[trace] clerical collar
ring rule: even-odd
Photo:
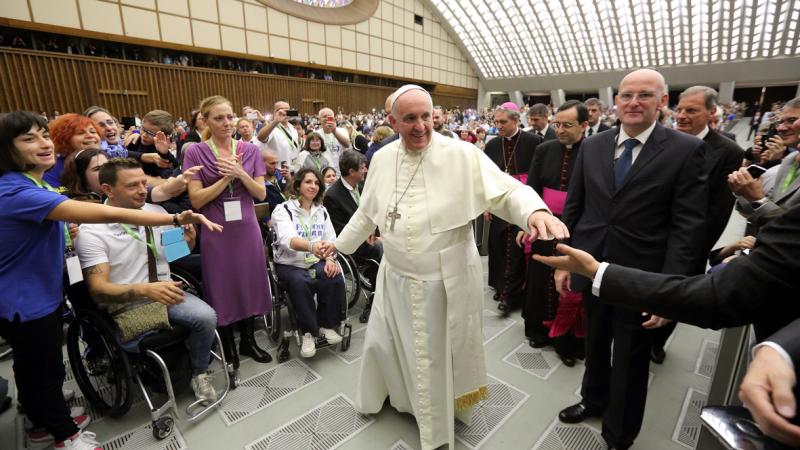
[[[710,130],[708,126],[707,124],[702,131],[695,136],[702,140],[709,134]]]
[[[521,130],[522,129],[518,127],[516,132],[511,136],[504,138],[505,140],[509,141],[513,140],[516,136],[518,136]]]

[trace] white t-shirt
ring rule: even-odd
[[[325,133],[322,128],[319,128],[315,131],[322,135],[325,147],[330,153],[332,161],[332,166],[339,176],[339,160],[341,153],[349,147],[343,147],[339,141],[333,133]],[[341,127],[336,127],[336,133],[342,136],[349,136],[347,130]]]
[[[268,137],[266,143],[261,143],[261,148],[268,148],[273,150],[278,154],[279,162],[287,162],[290,167],[294,167],[298,156],[300,152],[297,130],[292,126],[285,127],[279,123],[273,130]]]
[[[141,226],[129,225],[129,229],[140,237],[140,241],[128,234],[121,224],[80,224],[80,232],[74,244],[83,269],[102,263],[108,263],[110,270],[109,281],[114,284],[134,284],[145,283],[149,281],[148,272],[147,253],[150,249],[146,242],[145,228]],[[163,246],[161,244],[161,233],[174,227],[170,225],[153,227],[153,235],[158,255],[156,259],[158,276],[159,280],[166,281],[170,279],[169,265],[164,256]],[[166,214],[166,210],[157,205],[145,204],[141,210],[151,212]]]

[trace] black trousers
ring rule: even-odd
[[[313,285],[308,269],[301,268],[290,265],[275,264],[278,278],[287,285],[292,304],[296,313],[298,325],[302,334],[307,332],[314,336],[319,336],[319,327],[336,329],[341,320],[345,291],[344,281],[341,274],[329,279],[324,272],[325,260],[318,262],[313,266],[316,272],[316,281]],[[314,294],[315,290],[317,295],[317,304],[315,307]]]
[[[63,332],[59,309],[41,318],[25,322],[0,319],[0,334],[13,348],[13,369],[20,403],[24,406],[26,414],[36,427],[43,427],[54,436],[56,443],[75,435],[79,430],[70,416],[70,410],[63,397],[62,388],[65,376],[62,351]]]
[[[515,226],[504,221],[496,216],[492,216],[492,220],[489,226],[488,270],[489,274],[488,284],[499,294],[499,300],[511,306],[523,305],[525,292],[524,288],[526,273],[524,255],[524,250],[516,244],[515,238],[519,229]]]
[[[585,370],[581,392],[584,403],[604,411],[602,435],[610,445],[626,448],[630,446],[640,431],[646,402],[650,351],[653,333],[641,326],[646,319],[640,312],[617,308],[601,302],[587,290],[583,293],[588,325],[587,328]],[[611,357],[611,348],[613,339],[613,363]]]

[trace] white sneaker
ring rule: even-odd
[[[339,344],[342,340],[342,336],[335,331],[331,329],[321,328],[320,329],[320,333],[327,341],[331,345]]]
[[[103,450],[98,441],[97,442],[95,433],[87,431],[81,432],[72,439],[68,439],[59,443],[54,446],[55,449],[78,450]]]
[[[204,373],[194,376],[191,380],[191,386],[197,400],[203,400],[209,403],[215,402],[217,398],[217,394],[211,382],[213,378],[209,375]]]
[[[306,333],[303,335],[300,353],[301,357],[308,358],[313,357],[316,353],[316,340],[310,333]]]

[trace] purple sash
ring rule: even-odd
[[[566,199],[567,195],[567,192],[548,188],[545,187],[543,190],[543,200],[553,214],[557,215],[561,215],[563,212]]]

